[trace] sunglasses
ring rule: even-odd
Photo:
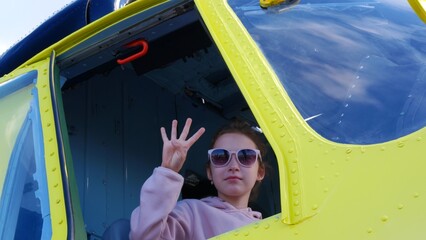
[[[240,165],[246,167],[250,167],[255,163],[259,155],[259,160],[261,161],[260,151],[256,149],[240,149],[235,151],[231,151],[226,149],[216,148],[217,149],[212,149],[208,150],[208,155],[209,159],[213,166],[218,167],[224,167],[228,165],[231,159],[233,153],[234,154],[235,154],[237,160]]]

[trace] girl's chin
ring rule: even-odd
[[[223,189],[222,193],[227,196],[233,197],[237,197],[242,195],[246,192],[244,190],[239,187],[228,187],[225,189]]]

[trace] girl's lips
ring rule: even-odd
[[[236,176],[231,176],[224,179],[227,180],[235,180],[233,179],[241,180],[241,178]]]

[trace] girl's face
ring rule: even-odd
[[[223,199],[228,201],[231,199],[235,200],[243,198],[248,200],[252,189],[256,181],[264,179],[264,169],[259,169],[259,162],[257,161],[250,167],[241,166],[236,159],[236,154],[231,154],[231,160],[226,166],[220,167],[216,167],[210,164],[207,173],[209,179],[212,180],[218,192],[218,196]],[[239,133],[226,133],[217,138],[213,148],[222,148],[231,151],[235,151],[241,149],[257,149],[255,143],[249,138],[243,134]]]

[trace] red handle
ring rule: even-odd
[[[136,41],[135,41],[126,45],[125,47],[128,48],[132,47],[141,46],[142,48],[143,49],[139,52],[131,56],[124,59],[117,59],[117,63],[121,65],[128,63],[137,59],[145,55],[148,51],[148,43],[144,40],[138,40]]]

